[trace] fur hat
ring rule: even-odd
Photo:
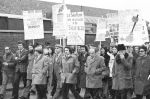
[[[117,49],[118,51],[122,50],[126,50],[126,46],[125,48],[124,44],[118,44]]]

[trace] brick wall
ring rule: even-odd
[[[0,32],[0,55],[1,57],[4,53],[4,47],[7,46],[11,47],[12,52],[15,52],[17,48],[17,42],[20,40],[24,42],[25,47],[27,47],[28,44],[33,42],[31,41],[33,40],[27,41],[25,41],[24,38],[24,33],[20,33],[16,32],[18,33],[12,32],[8,33],[4,32]],[[49,33],[45,33],[44,38],[45,39],[37,40],[34,41],[40,43],[45,44],[45,42],[50,42],[53,47],[55,45],[55,43],[59,43],[59,40],[55,40],[55,38],[56,37],[52,36],[53,35]]]

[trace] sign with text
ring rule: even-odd
[[[114,36],[118,36],[119,28],[118,17],[118,13],[110,13],[106,15],[107,17],[107,22],[106,27],[107,29],[105,38],[110,38]]]
[[[144,20],[142,19],[140,15],[141,15],[139,10],[126,10],[124,11],[120,11],[118,12],[119,18],[119,34],[118,43],[120,44],[124,44],[128,46],[131,46],[136,45],[136,46],[144,44],[144,43],[149,41],[148,36],[148,34],[146,24]],[[137,21],[135,25],[135,23],[135,20],[132,20],[136,17],[139,16]],[[134,24],[135,26],[133,31],[132,31]]]
[[[105,41],[106,29],[106,19],[104,18],[99,18],[97,22],[97,26],[96,37],[95,41]]]
[[[52,15],[53,23],[53,36],[62,37],[66,37],[67,33],[66,35],[67,31],[67,23],[66,25],[67,17],[67,13],[69,13],[69,11],[66,6],[67,5],[61,4],[56,4],[58,5],[53,5],[52,8],[52,13],[53,17]]]
[[[82,12],[71,12],[71,13],[67,15],[67,33],[68,31],[67,40],[67,45],[84,45],[85,43],[85,28],[84,17],[84,13]]]
[[[43,22],[43,18],[42,11],[40,10],[35,10],[33,11],[23,11],[23,17],[24,27],[24,31],[25,35],[24,33],[24,39],[27,40],[39,39],[43,39],[44,37],[44,31]]]

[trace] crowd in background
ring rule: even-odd
[[[14,54],[9,46],[4,47],[5,52],[3,58],[1,69],[2,73],[2,83],[0,91],[0,99],[4,99],[8,82],[11,82],[13,87],[11,99],[29,99],[31,94],[36,94],[38,99],[47,99],[47,95],[51,96],[52,99],[69,99],[69,90],[74,95],[75,99],[133,99],[131,98],[140,99],[146,96],[146,99],[150,99],[150,60],[148,48],[147,46],[140,46],[128,47],[123,44],[119,44],[116,46],[111,46],[108,48],[104,46],[98,47],[88,45],[78,46],[67,46],[63,48],[61,45],[57,44],[53,47],[36,43],[35,45],[29,44],[28,49],[24,48],[23,42],[19,41],[18,44],[18,49]],[[23,80],[24,89],[21,97],[18,96],[20,81]]]

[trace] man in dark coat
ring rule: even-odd
[[[147,48],[145,46],[141,46],[143,47],[140,47],[139,53],[139,57],[137,58],[135,67],[136,67],[135,77],[135,81],[134,86],[135,84],[135,89],[136,99],[142,99],[144,95],[145,97],[146,95],[146,99],[150,99],[150,59],[149,55],[148,57],[146,53],[147,52]]]
[[[119,44],[117,48],[118,48],[118,52],[115,58],[114,64],[113,68],[112,75],[113,82],[112,89],[116,91],[116,95],[115,93],[116,99],[127,99],[128,96],[132,96],[130,94],[132,93],[130,92],[133,87],[132,76],[132,68],[133,56],[129,55],[131,54],[126,53],[126,49],[124,45],[123,44]]]
[[[9,80],[11,80],[12,85],[13,83],[13,77],[14,79],[13,75],[14,77],[15,65],[14,54],[11,52],[9,47],[5,47],[5,53],[3,57],[3,61],[2,65],[3,63],[2,70],[2,74],[3,78],[2,85],[0,93],[0,99],[4,99],[4,95],[6,92],[6,87],[8,83]]]
[[[81,88],[80,94],[84,93],[83,94],[83,98],[84,97],[86,85],[86,74],[84,70],[86,61],[88,56],[89,56],[88,52],[88,48],[85,46],[81,46],[81,53],[80,53],[78,58],[80,65],[79,73],[78,78],[79,82],[78,85],[79,83],[79,88]]]
[[[15,74],[14,83],[12,95],[12,99],[17,99],[18,97],[19,86],[21,78],[23,79],[23,82],[25,86],[26,84],[26,80],[27,72],[28,58],[28,52],[23,46],[23,44],[20,40],[18,43],[18,50],[16,51],[16,55],[15,60],[17,64],[16,65]]]

